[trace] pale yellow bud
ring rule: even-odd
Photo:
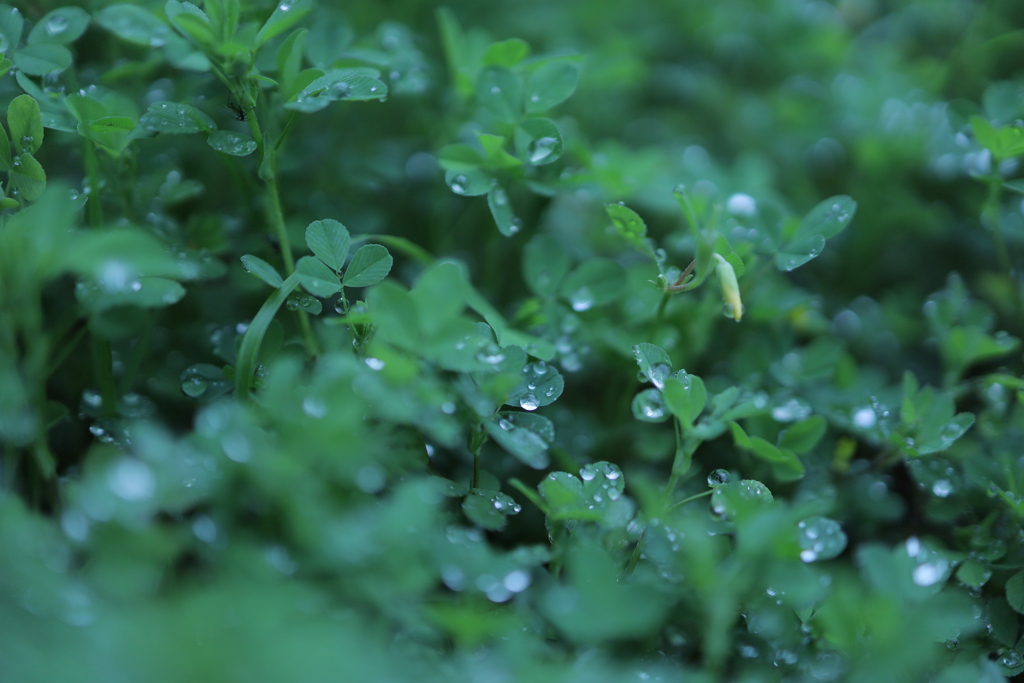
[[[724,258],[717,253],[713,255],[718,262],[716,272],[723,292],[723,296],[728,307],[727,314],[738,322],[740,321],[743,313],[743,308],[738,283],[735,272],[731,264]]]

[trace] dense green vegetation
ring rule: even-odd
[[[44,1],[0,6],[0,210],[0,677],[5,681],[811,681],[995,683],[1024,672],[1024,357],[1024,70],[1024,5],[1010,0],[729,0],[681,2],[321,2],[310,0],[105,3],[68,7]]]

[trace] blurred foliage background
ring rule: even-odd
[[[0,6],[0,48],[10,61],[0,83],[9,136],[0,237],[0,679],[12,681],[360,681],[1005,681],[1024,671],[1019,615],[1024,612],[1024,278],[1023,132],[1024,4],[1010,0],[796,0],[493,2],[242,2],[239,32],[203,43],[174,21],[184,4],[80,2],[81,15],[54,1]],[[254,396],[232,382],[269,291],[238,259],[251,254],[290,276],[272,209],[279,198],[288,243],[302,256],[309,222],[334,218],[357,240],[383,243],[395,262],[384,284],[291,294],[257,346]],[[524,91],[547,62],[579,75],[571,97],[503,121],[484,75],[498,64]],[[298,69],[367,69],[388,95],[297,111]],[[850,207],[798,268],[785,268],[786,249],[831,206]],[[742,321],[724,316],[709,248],[735,267],[743,300]],[[158,127],[153,114],[162,102],[187,104],[211,121],[180,132]],[[536,164],[538,139],[516,138],[541,113],[555,124],[561,152]],[[279,145],[273,186],[250,133],[255,120]],[[663,293],[692,259],[703,289]],[[298,15],[250,60],[259,28]],[[212,128],[254,145],[245,155],[215,147]],[[645,227],[639,235],[610,220],[621,201]],[[37,102],[45,135],[25,128],[26,93]],[[213,25],[234,3],[204,3]],[[289,67],[292,31],[308,30]],[[507,155],[484,153],[486,140],[500,140]],[[111,271],[126,262],[142,282]]]

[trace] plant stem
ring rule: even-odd
[[[686,504],[695,500],[709,496],[714,493],[714,489],[711,489],[688,497],[669,506],[666,510],[671,510]]]
[[[251,96],[236,91],[234,94],[251,113],[247,118],[252,135],[256,143],[260,159],[259,174],[266,187],[268,219],[279,242],[287,277],[293,275],[295,268],[295,262],[281,206],[279,189],[276,178],[276,161],[273,148],[268,147],[264,132],[260,125],[254,102]],[[301,309],[296,311],[301,332],[308,355],[314,357],[319,353],[318,346],[307,313]]]
[[[102,414],[106,417],[114,417],[117,398],[116,384],[114,380],[112,350],[109,340],[100,338],[93,332],[91,340],[94,370],[94,376],[99,388],[102,400]],[[104,223],[100,195],[100,168],[94,142],[86,139],[84,143],[84,157],[86,173],[90,191],[87,203],[89,222],[92,229],[100,229]]]
[[[648,337],[651,343],[655,343],[656,335],[661,323],[665,309],[667,305],[670,296],[668,292],[665,292],[660,301],[654,317]]]

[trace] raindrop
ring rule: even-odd
[[[948,497],[953,491],[953,485],[949,480],[943,479],[935,482],[932,487],[933,494],[941,498]]]
[[[520,405],[524,410],[533,411],[537,409],[540,405],[539,401],[536,395],[531,392],[526,392],[520,399]]]
[[[551,137],[541,137],[531,142],[528,148],[528,154],[530,162],[534,164],[538,164],[549,158],[554,152],[559,142],[557,138]]]
[[[283,2],[278,6],[278,10],[282,12],[288,12],[292,7],[292,3],[288,2]]]
[[[594,296],[588,287],[583,286],[570,295],[570,303],[574,311],[581,312],[590,309],[594,304]]]
[[[303,412],[309,416],[318,419],[324,418],[328,412],[326,404],[319,398],[312,396],[307,396],[303,399],[302,406]]]
[[[513,593],[519,593],[526,589],[531,584],[531,577],[526,571],[520,570],[516,570],[506,575],[502,582],[504,588]]]
[[[838,522],[829,518],[814,516],[798,522],[798,538],[801,549],[800,557],[803,562],[808,563],[820,560],[832,559],[840,554],[846,548],[847,538]]]
[[[755,215],[757,211],[756,200],[748,194],[740,193],[736,193],[729,197],[726,204],[726,209],[731,215],[743,217],[751,217]]]
[[[145,500],[152,496],[156,487],[156,479],[150,467],[141,461],[127,458],[123,458],[114,465],[108,474],[107,481],[110,490],[119,497],[125,500],[135,502]]]
[[[671,372],[670,366],[664,363],[658,363],[650,367],[649,375],[649,379],[658,389],[662,389],[666,380]]]
[[[197,373],[190,373],[186,370],[182,379],[181,384],[182,391],[187,395],[193,398],[198,398],[204,394],[209,386],[209,381]]]
[[[714,469],[707,477],[707,482],[709,487],[713,487],[723,485],[729,483],[731,475],[726,469]]]
[[[853,413],[852,419],[854,426],[864,429],[869,429],[875,426],[877,420],[877,416],[872,408],[867,406],[859,408]]]
[[[59,14],[55,14],[45,23],[45,31],[50,36],[57,36],[65,32],[69,25],[69,21],[67,17]]]
[[[651,421],[656,421],[664,417],[666,414],[664,401],[661,392],[656,389],[648,389],[641,392],[634,398],[633,405],[634,416],[639,419]]]
[[[386,366],[384,361],[374,357],[368,357],[364,359],[364,363],[372,370],[377,371],[381,370]]]

